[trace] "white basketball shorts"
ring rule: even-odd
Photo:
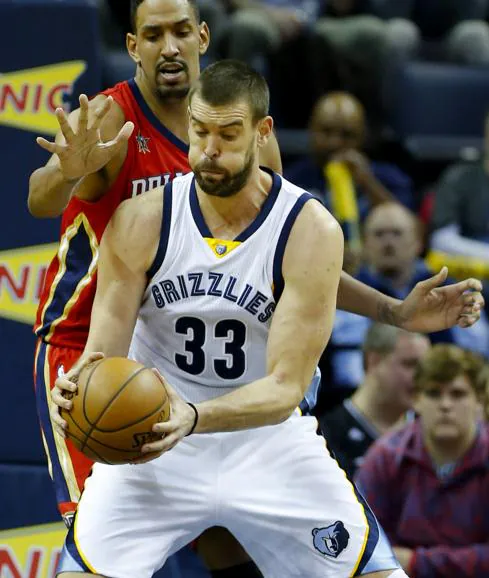
[[[191,435],[167,453],[147,464],[115,466],[95,464],[82,495],[74,522],[66,540],[58,572],[68,571],[87,572],[113,578],[150,578],[169,556],[197,537],[209,526],[227,527],[240,542],[267,578],[348,578],[370,572],[399,568],[398,564],[374,516],[327,450],[324,438],[316,434],[317,424],[315,418],[294,415],[281,424],[237,432]]]

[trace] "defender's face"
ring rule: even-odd
[[[434,441],[443,442],[465,439],[474,429],[480,414],[480,405],[476,395],[466,375],[459,375],[447,384],[429,383],[420,394],[416,407],[422,418],[424,434]]]
[[[209,40],[209,32],[206,24],[199,25],[194,10],[187,0],[147,0],[138,7],[136,22],[137,26],[136,36],[132,37],[134,54],[139,59],[145,81],[156,95],[162,100],[181,99],[187,96],[191,85],[198,77],[200,72],[199,58],[206,50]],[[131,35],[128,35],[128,45],[131,52]]]
[[[234,195],[242,189],[247,182],[255,161],[257,142],[258,127],[253,125],[251,118],[251,112],[247,103],[239,101],[230,105],[218,107],[213,107],[203,101],[198,93],[193,96],[189,112],[190,119],[189,128],[189,163],[195,175],[196,180],[202,190],[210,195],[226,197]]]

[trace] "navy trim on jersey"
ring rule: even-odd
[[[310,193],[304,192],[296,201],[285,221],[276,246],[273,264],[273,275],[274,297],[276,303],[277,303],[284,289],[284,281],[282,273],[282,269],[283,259],[287,242],[292,228],[300,211],[307,201],[315,198]]]
[[[45,440],[48,447],[52,470],[52,475],[55,487],[56,497],[58,503],[64,503],[71,502],[71,499],[66,480],[60,461],[55,442],[53,427],[49,412],[49,403],[47,397],[47,388],[50,384],[45,384],[45,367],[48,362],[47,355],[47,351],[48,345],[41,341],[36,361],[36,375],[35,392],[41,425]]]
[[[355,577],[360,576],[363,570],[371,558],[378,544],[380,536],[380,532],[378,523],[373,513],[365,499],[358,490],[354,484],[352,484],[356,497],[363,507],[369,528],[369,532],[366,545],[362,557],[355,574]]]
[[[65,541],[65,546],[67,550],[71,556],[85,573],[93,574],[92,573],[91,569],[87,566],[79,552],[75,540],[74,531],[76,515],[76,511],[74,518],[69,528]]]
[[[139,88],[136,83],[134,78],[127,81],[132,93],[144,115],[151,124],[169,141],[185,153],[188,154],[189,146],[175,135],[160,121],[147,104]]]
[[[53,323],[63,317],[66,305],[74,295],[80,283],[88,273],[90,267],[93,259],[93,252],[89,235],[82,221],[75,235],[68,241],[69,247],[65,255],[64,264],[65,268],[64,273],[56,285],[53,296],[41,320],[42,326],[37,329],[36,335],[40,337],[46,337],[50,332]],[[60,263],[58,273],[61,269],[64,263]]]
[[[282,181],[280,176],[269,169],[262,167],[260,168],[271,175],[273,180],[271,189],[257,216],[250,225],[232,241],[242,242],[249,238],[252,234],[256,232],[266,219],[273,207],[281,189]],[[191,184],[190,191],[190,205],[193,218],[202,236],[206,238],[214,238],[206,223],[202,214],[198,200],[194,177]]]
[[[171,181],[165,185],[163,195],[163,201],[162,220],[159,244],[155,258],[150,268],[148,269],[147,274],[148,278],[152,278],[157,272],[163,263],[167,250],[170,232],[172,208],[172,191],[173,181]]]

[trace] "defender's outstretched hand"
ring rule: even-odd
[[[57,108],[55,114],[59,124],[61,132],[64,138],[65,143],[51,142],[39,136],[36,141],[42,148],[59,157],[60,167],[64,177],[67,181],[75,181],[86,175],[99,171],[114,157],[133,132],[134,125],[131,121],[125,123],[115,138],[107,142],[101,141],[100,128],[101,124],[111,107],[113,100],[111,96],[107,97],[101,106],[95,110],[89,124],[89,104],[87,95],[83,94],[79,97],[80,108],[78,123],[75,130],[71,127],[66,114],[62,108]]]
[[[428,279],[418,283],[399,306],[396,313],[399,317],[401,326],[410,331],[426,333],[440,331],[457,325],[461,327],[470,327],[480,319],[481,311],[484,306],[484,300],[481,294],[482,284],[479,280],[472,278],[445,286],[441,286],[446,280],[448,273],[447,267],[443,267],[440,272]]]

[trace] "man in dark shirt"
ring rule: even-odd
[[[365,379],[353,395],[331,411],[319,416],[321,429],[327,441],[328,447],[334,454],[340,465],[351,479],[354,475],[370,445],[381,435],[409,416],[407,412],[412,410],[414,390],[414,372],[419,362],[429,349],[430,343],[427,337],[381,324],[373,324],[368,330],[362,347],[365,370]]]

